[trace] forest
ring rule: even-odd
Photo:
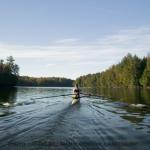
[[[65,87],[71,87],[75,81],[77,83],[82,87],[112,87],[150,87],[150,56],[144,57],[145,58],[140,58],[135,55],[134,56],[129,53],[117,64],[112,66],[106,70],[105,71],[94,74],[90,74],[83,76],[81,76],[74,81],[70,79],[57,77],[38,77],[40,78],[25,76],[19,76],[19,67],[15,62],[14,58],[11,56],[7,57],[6,62],[2,59],[0,59],[0,87],[2,87],[7,86],[5,87],[14,86],[36,86]]]
[[[148,55],[147,57],[141,58],[140,58],[135,55],[134,56],[129,53],[121,60],[121,62],[115,65],[113,65],[105,71],[94,74],[90,74],[83,76],[78,77],[75,82],[79,84],[82,87],[105,87],[150,87],[150,56]]]

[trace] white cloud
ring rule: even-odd
[[[66,38],[59,40],[55,41],[55,43],[62,44],[73,44],[79,42],[80,40],[76,38]]]
[[[77,74],[73,75],[76,77],[82,74],[89,72],[97,72],[105,69],[113,63],[117,63],[122,57],[128,53],[136,54],[142,57],[147,54],[148,51],[150,51],[150,26],[146,26],[138,28],[125,30],[122,30],[115,34],[107,36],[89,43],[82,42],[81,40],[74,38],[58,40],[59,41],[54,42],[50,45],[46,46],[39,46],[35,45],[31,46],[19,45],[13,45],[4,43],[0,43],[0,57],[3,58],[7,56],[11,55],[18,59],[22,59],[31,60],[37,59],[40,61],[46,61],[44,66],[51,67],[57,65],[57,69],[61,67],[62,69],[61,71],[67,76],[68,72],[66,72],[66,68],[72,69],[72,67],[75,67]],[[54,73],[60,74],[56,69]]]
[[[49,67],[47,68],[54,66],[56,66],[56,64],[51,64],[53,63],[49,64],[51,63],[47,64],[46,63],[46,67]]]

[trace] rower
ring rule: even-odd
[[[75,86],[73,90],[73,92],[76,98],[80,98],[80,90],[77,83],[76,85],[75,83]]]

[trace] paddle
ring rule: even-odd
[[[44,97],[31,98],[31,100],[41,99],[48,98],[52,98],[57,97],[66,96],[75,95],[73,94],[65,94],[61,95],[57,95]]]
[[[96,97],[99,98],[103,96],[98,95],[87,94],[85,93],[79,93],[84,95],[88,97],[89,97],[93,96],[91,97]]]
[[[64,94],[60,95],[57,95],[44,97],[31,98],[31,100],[42,99],[47,98],[51,98],[64,96],[76,95],[74,94]],[[80,93],[81,94],[85,95],[80,97],[81,98],[88,97],[92,97],[91,96],[100,98],[100,96],[90,94]]]

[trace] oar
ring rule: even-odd
[[[91,97],[96,97],[101,98],[103,96],[97,95],[88,94],[84,93],[79,93],[84,95],[88,97],[89,97],[93,96]]]
[[[44,97],[31,98],[31,100],[41,99],[48,98],[52,98],[57,97],[66,96],[75,95],[73,94],[65,94],[61,95],[57,95]]]
[[[57,95],[44,97],[31,98],[31,100],[41,99],[48,98],[52,98],[57,97],[66,96],[75,95],[73,94],[65,94],[61,95]],[[88,94],[83,93],[79,93],[85,95],[80,97],[80,98],[87,97],[91,97],[91,96],[100,98],[100,96]]]

